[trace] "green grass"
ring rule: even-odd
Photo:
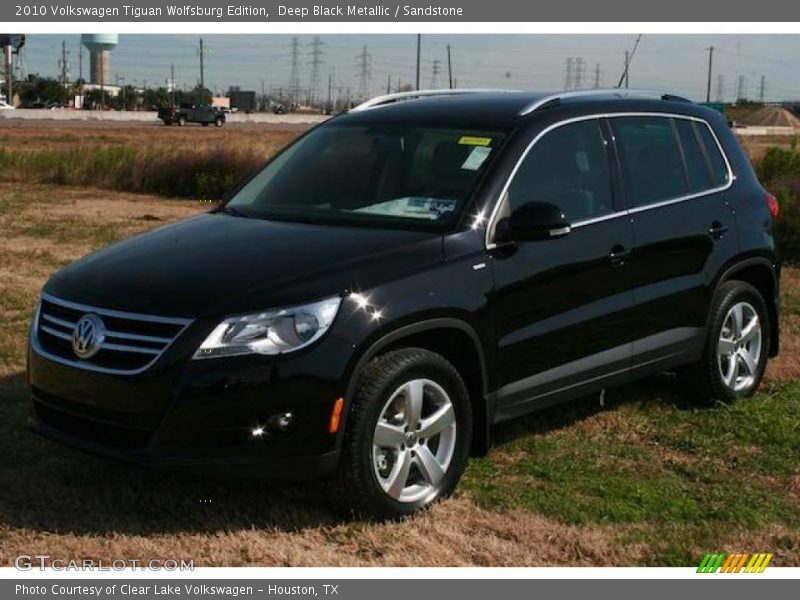
[[[789,490],[792,478],[797,476],[800,449],[800,382],[781,384],[745,401],[702,408],[683,405],[671,381],[666,377],[608,392],[606,410],[587,399],[568,407],[561,407],[504,427],[501,434],[500,454],[473,461],[463,486],[480,505],[489,509],[521,509],[541,513],[565,522],[585,525],[614,524],[628,532],[624,539],[646,541],[654,545],[653,564],[682,565],[696,558],[695,546],[713,548],[732,531],[757,531],[775,524],[800,529],[800,506]]]

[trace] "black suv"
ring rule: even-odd
[[[472,453],[486,452],[493,423],[657,372],[675,370],[687,377],[693,397],[726,401],[754,393],[769,357],[778,353],[778,266],[772,232],[779,205],[762,187],[722,115],[676,96],[627,89],[553,94],[478,91],[420,92],[380,97],[316,127],[281,152],[217,209],[98,251],[57,272],[45,286],[31,329],[28,376],[34,430],[60,441],[101,454],[160,466],[235,469],[284,478],[315,478],[339,470],[346,502],[364,513],[388,517],[410,513],[453,491]]]

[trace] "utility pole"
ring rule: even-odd
[[[332,93],[333,75],[329,71],[328,78],[327,101],[326,108],[326,112],[328,111],[333,112],[333,108],[331,104],[332,98]]]
[[[291,55],[290,78],[288,92],[290,107],[293,108],[296,102],[299,89],[299,43],[297,37],[293,37],[291,43]]]
[[[68,70],[69,66],[67,60],[66,42],[62,39],[61,58],[59,61],[59,65],[61,73],[60,77],[63,93],[63,105],[68,105],[68,92],[67,88]]]
[[[204,56],[205,52],[203,39],[201,37],[199,43],[200,65],[200,103],[201,105],[205,103],[205,99],[204,68]]]
[[[764,75],[762,75],[760,80],[759,93],[759,101],[762,105],[764,103],[766,83],[766,80]]]
[[[720,74],[717,77],[716,100],[716,102],[721,103],[724,101],[724,76]]]
[[[596,63],[595,67],[594,82],[594,88],[596,89],[600,88],[600,81],[601,77],[600,64]]]
[[[83,74],[82,70],[83,62],[83,46],[79,44],[79,80],[82,84],[83,80]]]
[[[175,105],[175,72],[174,63],[170,67],[170,82],[171,104],[174,108]]]
[[[317,100],[317,96],[319,84],[319,74],[320,65],[323,61],[321,59],[322,54],[324,54],[321,48],[323,44],[319,36],[314,36],[311,45],[312,48],[311,53],[312,59],[311,63],[312,67],[309,89],[309,105],[314,106]]]
[[[417,34],[416,62],[416,84],[415,88],[418,92],[420,88],[420,70],[421,48],[421,34]]]
[[[11,61],[12,46],[8,43],[4,48],[4,63],[6,78],[6,100],[9,104],[13,104],[12,85],[13,76],[12,69],[12,59]]]
[[[711,84],[712,80],[713,60],[714,46],[709,46],[707,50],[709,54],[708,61],[707,86],[706,102],[710,104],[711,96]]]
[[[389,94],[391,93],[391,74],[387,74],[387,82],[386,93]]]
[[[453,89],[452,63],[451,60],[451,47],[449,43],[447,46],[447,55],[448,73],[449,89]]]

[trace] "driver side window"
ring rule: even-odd
[[[612,197],[608,159],[599,121],[593,119],[560,126],[547,133],[532,148],[521,164],[508,189],[507,209],[510,213],[520,206],[529,202],[546,202],[558,206],[571,224],[580,220],[596,217],[612,212]]]

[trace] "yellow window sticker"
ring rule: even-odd
[[[489,146],[491,143],[491,138],[485,137],[466,136],[462,136],[459,141],[459,144],[463,145],[478,146]]]

